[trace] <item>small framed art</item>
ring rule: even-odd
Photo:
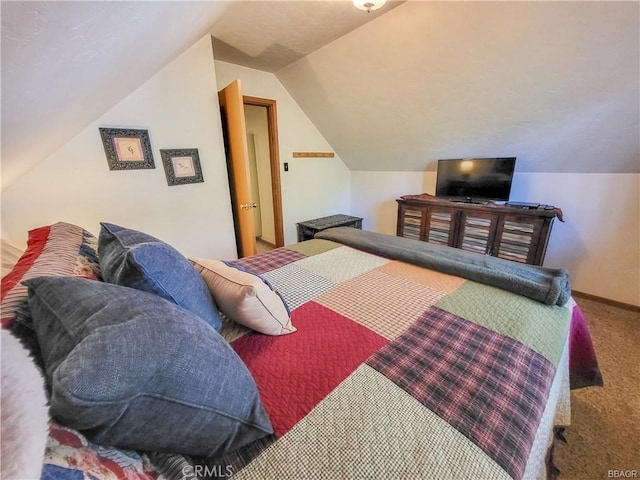
[[[110,170],[120,170],[151,169],[155,168],[148,130],[132,129],[106,128],[99,128],[105,152]]]
[[[170,186],[204,182],[198,151],[197,149],[162,149],[160,150],[168,184]]]

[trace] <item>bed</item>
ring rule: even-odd
[[[496,259],[458,257],[459,270],[453,270],[451,258],[459,254],[444,246],[418,254],[412,241],[343,227],[323,232],[314,239],[239,260],[225,261],[225,266],[257,278],[281,299],[290,323],[275,334],[265,334],[238,323],[222,313],[220,333],[251,374],[273,431],[210,457],[172,451],[142,451],[105,445],[54,418],[50,421],[41,478],[81,479],[232,478],[240,479],[397,478],[543,479],[551,477],[554,427],[570,425],[569,389],[603,384],[583,313],[569,296],[566,272],[519,265]],[[27,250],[2,282],[2,325],[36,352],[38,342],[26,318],[24,279],[48,275],[103,281],[96,237],[79,226],[62,223],[31,230]],[[190,259],[194,267],[203,260]]]

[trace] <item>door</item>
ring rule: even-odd
[[[490,254],[496,233],[498,222],[498,215],[484,212],[463,210],[460,214],[460,219],[458,236],[456,248],[478,253],[483,254]]]
[[[425,241],[446,246],[453,246],[455,242],[455,231],[457,210],[453,208],[439,207],[428,206],[427,223],[425,226]]]
[[[256,205],[251,197],[250,176],[243,99],[240,80],[236,80],[219,92],[219,99],[225,144],[228,171],[237,247],[239,258],[254,255],[256,250],[253,210]]]

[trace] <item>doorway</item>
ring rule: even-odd
[[[276,101],[255,97],[243,96],[241,81],[237,79],[218,92],[223,135],[224,140],[232,209],[238,258],[255,255],[257,245],[255,227],[259,222],[261,239],[264,231],[270,232],[273,247],[284,246],[278,139]],[[263,107],[266,114],[266,127],[262,126],[248,138],[245,117],[245,106]],[[252,182],[248,149],[250,141],[254,156],[254,172],[264,171],[264,179]],[[255,147],[256,143],[268,144],[268,150],[262,161],[258,160],[259,152]],[[254,219],[254,210],[258,210],[258,202],[262,196],[264,204],[260,210],[269,214],[260,213],[259,220]],[[256,194],[252,192],[252,183]],[[259,129],[263,134],[256,133]]]
[[[256,241],[263,248],[272,248],[284,246],[279,154],[278,141],[276,101],[257,97],[243,96],[247,141],[248,157],[252,198],[257,207],[253,210]]]

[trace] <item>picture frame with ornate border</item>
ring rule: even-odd
[[[104,128],[100,127],[99,129],[108,163],[110,170],[123,170],[154,169],[155,167],[148,130],[138,129],[112,128]]]
[[[204,182],[199,156],[198,149],[194,148],[190,149],[161,149],[160,151],[168,185],[170,186]]]

